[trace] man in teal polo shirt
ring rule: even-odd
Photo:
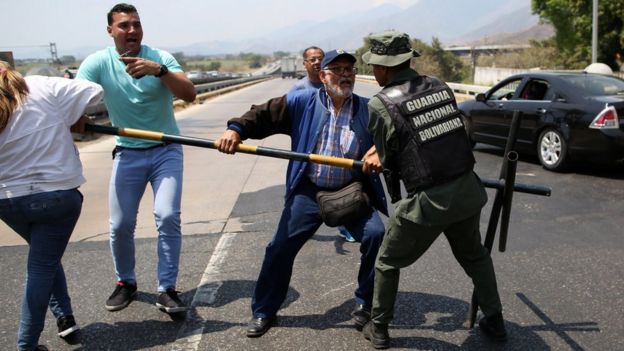
[[[152,185],[154,196],[154,213],[158,234],[158,296],[156,304],[163,312],[172,313],[185,311],[186,307],[180,299],[175,288],[177,279],[182,237],[181,232],[180,208],[182,187],[183,153],[181,145],[116,136],[116,147],[113,153],[114,162],[109,190],[110,242],[117,280],[116,287],[104,305],[108,311],[117,311],[123,309],[136,297],[137,283],[135,272],[135,257],[134,234],[139,204],[148,182]],[[138,12],[134,6],[127,4],[117,4],[109,11],[107,31],[116,45],[97,52],[87,57],[81,65],[77,77],[99,83],[105,90],[104,101],[113,126],[152,130],[168,134],[179,134],[173,111],[173,95],[191,103],[195,98],[195,89],[172,54],[141,44],[143,32]]]
[[[400,269],[410,265],[423,255],[440,234],[444,233],[456,258],[475,285],[479,304],[485,316],[479,324],[485,334],[497,340],[506,340],[506,334],[492,261],[488,251],[481,243],[479,227],[481,209],[488,200],[481,182],[473,172],[474,158],[452,90],[438,79],[420,75],[410,67],[411,58],[420,55],[412,48],[407,34],[390,31],[370,35],[370,50],[363,55],[363,61],[372,66],[375,79],[383,89],[369,101],[369,128],[384,168],[391,171],[394,177],[399,173],[409,196],[400,201],[389,223],[375,263],[375,282],[371,320],[363,329],[364,336],[371,341],[375,348],[388,348],[390,343],[388,325],[393,318],[395,301],[398,289]]]

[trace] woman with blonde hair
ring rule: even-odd
[[[82,174],[82,166],[70,132],[72,126],[84,126],[86,117],[81,117],[86,107],[98,103],[104,93],[100,86],[92,82],[53,77],[29,76],[24,78],[4,61],[0,61],[0,218],[29,244],[25,287],[22,301],[18,340],[18,350],[48,350],[45,346],[37,344],[43,329],[48,306],[56,319],[60,337],[68,341],[75,336],[78,328],[74,319],[65,276],[61,260],[81,211],[83,197],[77,188],[86,181]]]

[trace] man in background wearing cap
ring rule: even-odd
[[[371,321],[365,325],[363,332],[376,348],[389,348],[388,325],[393,318],[395,300],[398,289],[400,269],[410,265],[423,255],[440,234],[444,233],[458,262],[472,279],[476,289],[479,304],[485,316],[479,323],[484,333],[497,340],[506,340],[506,335],[493,265],[488,251],[481,243],[479,227],[481,209],[487,201],[487,194],[473,170],[475,161],[452,90],[443,82],[435,78],[420,75],[410,67],[411,58],[420,56],[411,46],[408,34],[391,31],[370,35],[370,50],[363,55],[363,61],[372,66],[375,79],[383,89],[369,101],[370,120],[369,127],[383,167],[395,177],[399,173],[409,196],[403,200],[393,195],[393,202],[400,200],[391,218],[375,264],[375,285]]]
[[[291,135],[292,151],[364,160],[363,171],[311,163],[292,159],[288,165],[284,208],[276,232],[268,245],[252,299],[252,318],[247,329],[247,337],[262,336],[276,321],[276,314],[286,297],[296,255],[308,239],[312,237],[322,223],[316,193],[321,190],[337,190],[356,180],[362,181],[371,203],[368,213],[360,219],[346,225],[349,231],[360,241],[361,262],[358,277],[358,287],[355,291],[356,307],[352,314],[356,325],[360,328],[369,320],[373,291],[375,258],[384,233],[384,226],[377,209],[387,215],[387,208],[383,188],[377,173],[382,169],[371,138],[367,130],[368,120],[367,100],[352,93],[357,69],[353,67],[357,58],[342,50],[334,50],[327,53],[321,63],[320,79],[324,84],[323,88],[316,90],[300,90],[272,99],[261,105],[255,105],[241,117],[228,120],[228,129],[215,143],[219,151],[231,154],[235,153],[236,146],[247,138],[260,139],[278,133]]]

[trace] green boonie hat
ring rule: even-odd
[[[363,54],[362,58],[365,63],[390,67],[398,65],[414,57],[421,56],[418,52],[411,47],[409,35],[405,33],[394,31],[387,31],[373,34],[369,37],[370,45],[370,50]]]

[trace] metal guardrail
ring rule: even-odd
[[[255,76],[224,80],[213,82],[200,84],[196,84],[195,87],[197,95],[203,94],[232,86],[263,79],[267,79],[271,75],[261,75]],[[447,83],[454,93],[473,96],[479,93],[484,92],[490,88],[486,86],[462,84],[458,83]],[[100,104],[86,108],[85,114],[92,116],[95,120],[107,118],[107,111],[103,101]],[[375,80],[374,76],[366,75],[358,75],[357,78],[364,81],[374,82]]]
[[[473,96],[478,94],[479,93],[483,93],[492,87],[487,86],[475,85],[464,84],[458,83],[447,83],[448,86],[452,89],[454,93],[458,94],[471,95]]]
[[[375,81],[375,80],[374,76],[368,75],[362,75],[358,74],[356,77],[356,79],[367,81]]]
[[[224,88],[230,86],[244,83],[257,80],[266,78],[266,76],[251,76],[253,77],[248,77],[225,80],[214,82],[202,84],[195,85],[197,95],[204,93]]]
[[[268,78],[265,74],[260,76],[255,76],[240,78],[224,80],[213,82],[195,85],[196,92],[198,96],[202,94],[214,91],[228,87]],[[95,120],[104,119],[108,117],[107,110],[105,104],[102,102],[97,105],[91,106],[85,110],[85,114],[86,114],[94,118]]]
[[[473,85],[457,83],[448,83],[447,81],[447,85],[452,89],[454,93],[458,94],[469,95],[473,96],[479,93],[485,92],[492,87],[488,87],[490,86]],[[366,81],[375,81],[374,76],[366,75],[357,75],[357,79],[360,79]]]

